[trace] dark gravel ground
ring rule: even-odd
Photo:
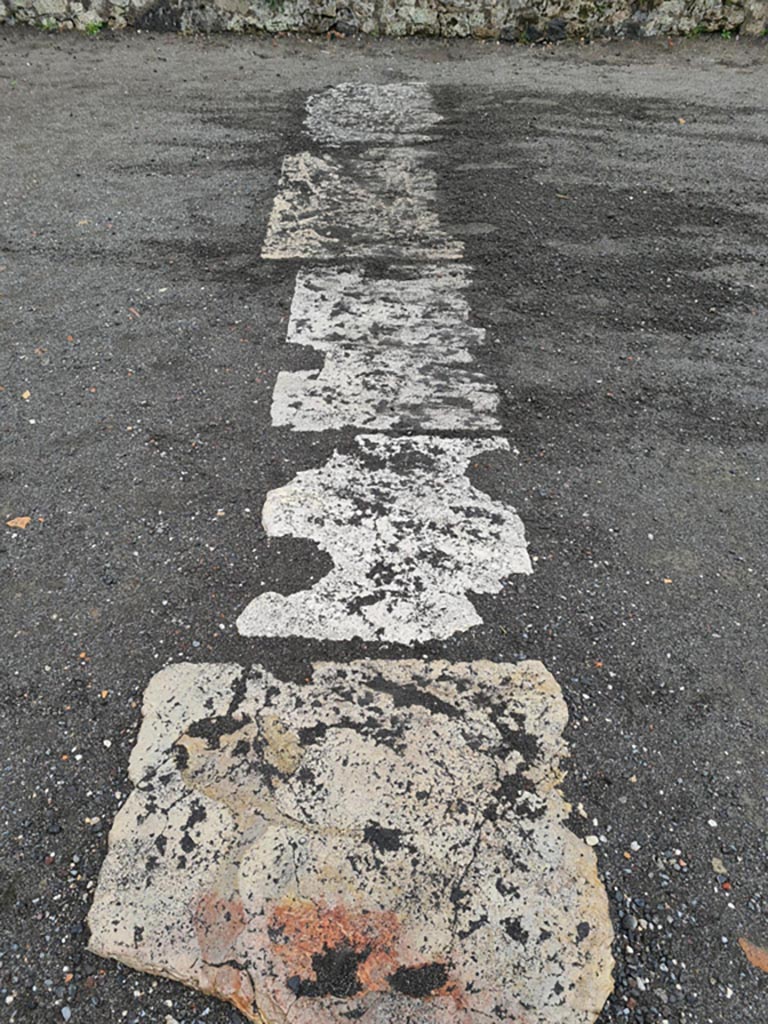
[[[767,981],[737,946],[742,936],[768,948],[766,835],[766,455],[768,50],[761,43],[606,44],[543,51],[468,43],[276,40],[132,35],[88,39],[6,30],[0,33],[0,290],[3,520],[30,515],[26,530],[2,527],[4,643],[1,717],[0,1020],[18,1022],[235,1022],[236,1011],[170,983],[139,975],[86,953],[86,915],[113,816],[127,790],[126,771],[147,680],[158,667],[176,659],[257,661],[294,679],[312,657],[405,656],[398,646],[242,640],[231,624],[260,586],[296,590],[326,570],[327,559],[302,541],[266,542],[258,517],[265,494],[349,440],[345,435],[295,436],[269,425],[270,394],[278,369],[311,364],[311,355],[283,345],[295,266],[264,264],[257,258],[283,154],[301,148],[302,102],[308,93],[336,81],[420,78],[431,82],[445,121],[435,148],[443,222],[464,239],[475,274],[472,308],[491,339],[479,357],[503,391],[505,425],[521,459],[491,455],[472,471],[476,484],[519,508],[537,561],[536,573],[476,602],[486,624],[448,642],[418,647],[418,653],[457,659],[539,657],[557,675],[571,709],[569,794],[575,831],[599,837],[598,853],[616,924],[617,985],[599,1023],[766,1024]]]

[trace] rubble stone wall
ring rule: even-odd
[[[393,36],[427,35],[499,39],[513,43],[618,37],[643,37],[708,34],[768,36],[768,0],[0,0],[0,22],[32,25],[46,29],[75,29],[94,33],[104,29],[133,28],[187,32],[252,31],[388,35]]]

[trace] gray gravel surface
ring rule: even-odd
[[[258,661],[285,678],[304,678],[310,657],[406,656],[397,645],[243,640],[231,624],[259,589],[297,590],[326,572],[329,561],[308,542],[266,539],[259,521],[264,495],[350,440],[351,434],[295,435],[269,425],[270,395],[277,371],[313,365],[312,353],[283,344],[296,266],[260,262],[259,251],[283,156],[302,147],[302,107],[308,93],[342,80],[426,79],[446,120],[436,148],[442,222],[464,240],[474,275],[471,308],[490,338],[481,367],[501,387],[506,434],[522,454],[519,464],[491,454],[471,470],[477,485],[519,508],[537,561],[534,576],[513,579],[499,596],[476,598],[485,625],[416,653],[453,659],[540,657],[560,681],[571,711],[569,795],[575,831],[594,837],[616,924],[617,984],[600,1023],[766,1024],[767,980],[741,953],[739,938],[768,947],[766,843],[766,449],[768,68],[764,43],[668,42],[531,50],[487,44],[110,35],[91,39],[3,29],[0,38],[0,291],[3,521],[29,515],[27,529],[2,527],[4,651],[0,689],[0,1020],[41,1022],[236,1021],[236,1011],[165,981],[138,974],[88,954],[85,919],[111,821],[127,790],[126,771],[147,680],[174,659]]]

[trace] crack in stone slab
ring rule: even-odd
[[[300,636],[340,640],[356,638],[404,643],[445,638],[482,622],[466,592],[496,593],[510,574],[531,572],[523,524],[513,508],[493,500],[472,485],[464,472],[473,457],[488,451],[510,449],[504,438],[483,439],[358,435],[350,453],[335,452],[323,467],[300,472],[288,485],[268,493],[262,518],[268,536],[293,536],[313,540],[332,557],[335,566],[311,588],[285,596],[271,591],[252,600],[237,620],[237,629],[244,636]]]
[[[452,264],[408,266],[382,275],[360,269],[317,269],[298,273],[291,309],[287,343],[310,347],[326,354],[322,369],[279,373],[273,395],[272,423],[302,431],[338,430],[348,425],[372,430],[413,429],[420,431],[499,431],[502,427],[496,415],[498,396],[495,386],[473,368],[471,350],[483,344],[486,332],[469,324],[470,310],[463,292],[469,285],[467,269]]]
[[[441,230],[435,205],[436,179],[434,172],[427,167],[427,155],[412,147],[369,148],[358,156],[320,155],[304,152],[284,157],[278,193],[274,201],[261,256],[266,259],[301,259],[330,260],[368,258],[395,260],[435,260],[460,259],[464,245]]]
[[[592,1024],[611,988],[611,926],[593,852],[565,827],[568,808],[559,791],[567,710],[556,682],[540,663],[368,661],[315,664],[312,679],[286,684],[257,666],[246,672],[237,665],[176,665],[156,674],[146,692],[143,724],[131,760],[132,793],[116,817],[90,916],[91,951],[175,979],[231,1002],[250,1020],[275,1024],[339,1024],[363,1018],[376,1024],[509,1024]],[[539,799],[544,812],[532,818],[516,787],[498,786],[506,776],[523,782]]]
[[[435,110],[428,85],[421,82],[399,83],[381,85],[349,82],[340,84],[310,98],[307,103],[306,128],[313,140],[332,146],[355,142],[382,143],[395,141],[401,144],[412,144],[431,140],[427,133],[443,119]]]

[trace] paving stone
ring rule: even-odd
[[[464,244],[447,235],[440,227],[435,206],[436,181],[434,172],[428,165],[429,155],[413,147],[373,148],[354,157],[303,152],[284,157],[278,193],[274,202],[261,255],[267,259],[305,259],[328,260],[367,258],[440,260],[461,258]]]
[[[428,133],[443,119],[435,110],[430,90],[425,83],[415,82],[385,84],[357,83],[346,82],[311,97],[307,103],[306,127],[313,140],[329,145],[339,145],[352,142],[385,142],[396,141],[402,144],[411,144],[430,140],[432,136]]]
[[[379,430],[402,429],[487,432],[502,429],[496,414],[498,398],[497,388],[473,367],[472,351],[484,342],[485,330],[469,325],[470,311],[464,294],[470,283],[467,269],[456,264],[391,268],[383,273],[369,270],[328,268],[299,272],[293,297],[287,341],[326,353],[323,368],[279,373],[272,402],[272,423],[302,431],[336,430],[348,426]]]
[[[407,660],[316,664],[311,679],[284,683],[257,666],[247,671],[236,665],[176,665],[157,674],[146,691],[143,725],[129,765],[134,790],[116,818],[89,921],[92,951],[145,971],[166,975],[232,1002],[251,1020],[280,1024],[340,1024],[363,1017],[378,1024],[461,1024],[480,1021],[585,1024],[595,1019],[611,988],[611,930],[605,894],[597,878],[594,853],[564,825],[568,808],[559,791],[567,710],[556,681],[537,661],[512,665]]]
[[[472,485],[465,473],[472,458],[487,452],[510,449],[503,438],[392,437],[365,434],[355,437],[351,451],[334,453],[322,467],[299,472],[290,483],[269,493],[263,511],[263,523],[269,536],[291,536],[313,540],[334,559],[334,568],[311,587],[286,595],[270,591],[253,599],[236,621],[239,632],[246,636],[300,636],[341,640],[356,637],[405,643],[444,638],[483,622],[467,593],[497,593],[510,575],[531,573],[523,524],[513,507],[494,500]]]

